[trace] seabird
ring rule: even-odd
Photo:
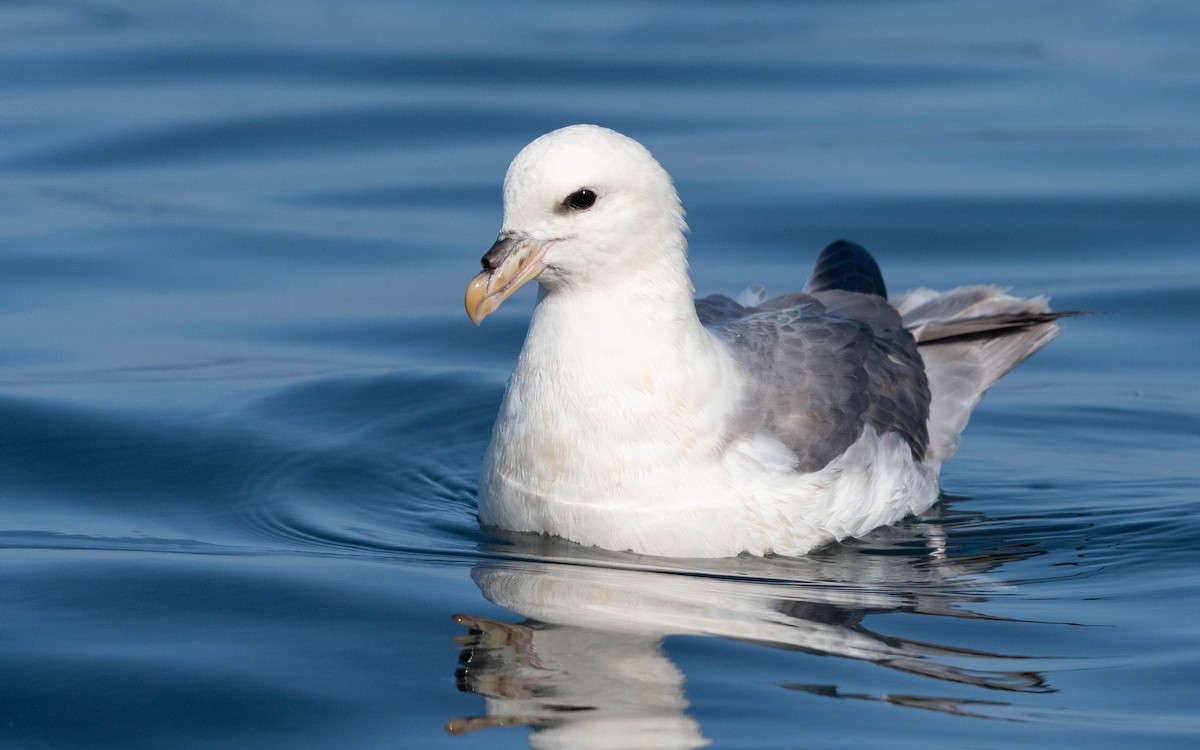
[[[687,266],[684,213],[670,176],[641,144],[614,131],[589,124],[551,131],[519,152],[505,175],[503,228],[466,292],[467,314],[477,325],[521,285],[535,279],[541,288],[527,336],[495,424],[479,483],[479,513],[482,526],[555,535],[585,545],[669,557],[726,557],[742,553],[799,555],[923,511],[937,501],[939,468],[957,450],[960,434],[984,390],[1060,332],[1045,297],[1019,299],[994,286],[968,286],[942,293],[922,289],[889,299],[878,265],[862,246],[841,240],[823,250],[804,289],[747,306],[720,294],[696,301]]]

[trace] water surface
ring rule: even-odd
[[[1200,739],[1196,611],[1200,564],[1200,345],[1200,12],[1188,2],[1008,2],[966,7],[935,2],[755,4],[602,2],[576,6],[352,2],[158,4],[67,1],[0,5],[0,623],[0,745],[25,748],[518,747],[1193,747]],[[537,537],[490,538],[478,530],[473,489],[493,418],[534,300],[523,291],[478,330],[461,313],[461,292],[500,225],[500,181],[509,160],[533,136],[572,122],[601,122],[642,140],[673,174],[690,217],[693,273],[699,294],[799,287],[820,247],[843,236],[873,249],[893,290],[991,282],[1101,315],[1066,322],[1066,332],[987,395],[944,475],[945,498],[927,515],[799,560],[671,561],[591,550]]]

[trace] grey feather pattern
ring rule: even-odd
[[[844,452],[869,424],[879,433],[898,433],[909,443],[914,459],[939,465],[953,454],[971,412],[988,386],[1058,335],[1057,318],[1080,313],[1051,311],[1045,297],[1015,298],[992,286],[963,287],[942,293],[922,288],[887,301],[883,279],[873,258],[859,245],[839,240],[821,252],[806,288],[748,307],[719,294],[695,302],[699,319],[718,339],[726,343],[753,383],[737,431],[766,430],[795,454],[797,471],[816,471]]]
[[[765,429],[789,447],[796,458],[796,469],[805,472],[816,471],[844,452],[860,435],[868,423],[879,433],[897,432],[908,442],[917,461],[922,459],[928,440],[927,427],[929,392],[917,346],[896,312],[881,296],[834,289],[813,294],[795,293],[772,299],[756,307],[745,308],[727,297],[713,296],[696,302],[698,316],[716,337],[725,343],[749,375],[754,391],[745,399],[742,430]]]
[[[931,390],[929,460],[939,465],[953,456],[959,445],[960,434],[984,392],[999,379],[1059,334],[1058,318],[1086,313],[1051,311],[1045,297],[1017,298],[994,286],[968,286],[944,292],[920,289],[896,297],[891,301],[918,342]]]

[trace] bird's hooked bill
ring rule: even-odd
[[[503,232],[481,260],[484,270],[469,281],[464,300],[467,316],[477,325],[496,310],[504,300],[525,283],[539,275],[545,266],[543,260],[546,250],[553,241],[538,240],[521,233]]]

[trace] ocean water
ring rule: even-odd
[[[102,0],[0,2],[0,699],[0,748],[762,748],[1195,747],[1200,744],[1200,395],[1200,7],[1185,0],[830,3],[598,2],[577,5],[291,0],[139,3]],[[945,497],[929,514],[802,559],[664,560],[589,550],[546,538],[484,536],[476,525],[474,487],[492,421],[534,300],[527,289],[478,329],[462,313],[461,293],[500,226],[500,180],[511,156],[538,134],[572,122],[599,122],[641,139],[673,175],[689,215],[693,275],[700,294],[800,287],[819,248],[843,236],[874,251],[892,290],[992,282],[1097,315],[1065,321],[1065,333],[986,396],[943,478]]]

